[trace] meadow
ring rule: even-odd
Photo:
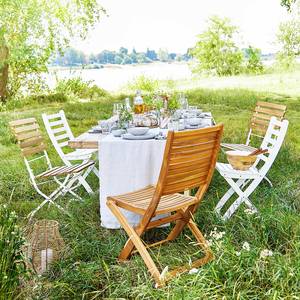
[[[211,242],[215,260],[199,269],[197,273],[178,276],[165,287],[160,289],[153,288],[153,283],[142,261],[138,256],[134,256],[129,262],[121,264],[117,262],[116,258],[127,238],[123,230],[108,230],[100,227],[98,193],[91,197],[80,191],[84,198],[83,202],[71,201],[66,197],[60,201],[70,211],[70,216],[62,213],[53,207],[44,208],[36,215],[36,219],[54,219],[60,222],[60,231],[66,243],[66,248],[60,261],[56,262],[44,276],[31,275],[17,292],[20,299],[205,299],[300,299],[300,108],[300,73],[298,71],[288,74],[271,74],[267,75],[204,79],[200,82],[187,83],[185,92],[191,104],[196,105],[206,111],[211,111],[216,121],[224,123],[224,142],[245,142],[250,117],[256,101],[267,101],[287,105],[286,117],[290,122],[287,136],[284,144],[268,176],[274,184],[273,189],[264,181],[250,197],[258,209],[260,214],[248,214],[242,206],[229,221],[223,223],[213,211],[216,204],[229,187],[221,176],[215,172],[211,185],[195,216],[198,226]],[[26,216],[41,200],[30,185],[23,161],[14,139],[8,128],[8,121],[29,117],[36,117],[42,129],[48,145],[48,151],[53,162],[60,162],[45,132],[41,117],[42,112],[53,113],[60,109],[64,110],[74,135],[78,135],[97,123],[99,119],[108,118],[112,112],[112,103],[125,98],[121,93],[89,101],[76,100],[63,103],[32,103],[0,113],[0,203],[4,203],[18,214],[18,222],[27,236],[32,224],[27,223]],[[167,246],[152,251],[152,256],[162,262],[161,266],[187,263],[191,255],[199,255],[190,240],[189,232],[185,232],[179,239]],[[155,229],[147,233],[146,239],[152,241],[166,234],[167,229]],[[265,257],[260,253],[266,249],[272,251],[273,255]],[[97,189],[98,183],[96,178],[91,178],[93,187]],[[225,160],[224,154],[220,153],[219,160]],[[175,83],[173,88],[180,88]]]

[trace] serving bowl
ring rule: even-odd
[[[226,151],[226,153],[228,161],[232,167],[233,169],[245,171],[249,169],[255,162],[257,158],[257,155],[250,155],[249,157],[250,152],[248,151],[236,151],[230,150],[232,151]]]
[[[188,119],[187,121],[189,125],[195,126],[200,125],[202,120],[200,119],[202,118],[190,118],[192,119]]]
[[[112,130],[112,132],[113,136],[118,137],[119,137],[123,134],[126,133],[126,130],[122,129],[116,129]]]
[[[138,136],[147,134],[148,130],[149,132],[149,127],[130,127],[132,128],[128,128],[127,131],[129,133],[133,135]]]

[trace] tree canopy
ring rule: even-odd
[[[217,16],[212,16],[209,20],[207,29],[198,35],[198,40],[194,48],[190,52],[192,56],[196,59],[197,63],[194,69],[195,72],[203,72],[214,73],[218,75],[230,75],[240,73],[243,59],[243,54],[240,49],[236,45],[235,40],[235,36],[238,32],[237,27],[231,24],[229,18],[221,18]]]
[[[10,94],[16,91],[21,85],[22,79],[29,73],[38,73],[46,70],[46,64],[50,56],[58,50],[65,48],[73,37],[85,38],[88,32],[98,21],[101,14],[106,11],[98,4],[97,0],[66,0],[62,1],[54,0],[49,1],[39,0],[0,0],[0,49],[8,49],[8,55],[0,60],[0,74],[2,69],[9,66],[9,76],[13,78],[9,83]],[[0,86],[0,91],[2,86],[6,82],[1,79]]]
[[[300,55],[300,2],[299,0],[294,3],[291,11],[290,18],[286,21],[281,23],[277,35],[277,41],[281,49],[277,56],[280,64],[285,68],[289,68],[294,65],[295,60],[296,56]]]

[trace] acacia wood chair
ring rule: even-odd
[[[156,186],[149,186],[137,191],[117,196],[112,196],[108,197],[107,204],[122,226],[127,233],[129,238],[119,256],[119,260],[127,260],[135,250],[140,254],[145,263],[156,282],[157,286],[163,286],[165,282],[177,274],[202,265],[213,259],[213,254],[202,234],[193,220],[193,216],[209,185],[214,171],[223,130],[223,125],[221,124],[213,127],[183,132],[177,132],[169,131],[166,143],[163,161],[160,172],[159,178]],[[178,268],[165,274],[161,274],[156,266],[147,250],[150,247],[160,245],[166,242],[173,241],[181,233],[185,226],[189,228],[196,239],[198,244],[205,254],[202,258],[197,260],[190,264]],[[146,246],[141,239],[141,236],[146,230],[175,221],[175,225],[169,234],[167,238],[159,242]],[[134,228],[133,228],[123,214],[121,208],[141,215],[140,223]],[[195,196],[189,196],[181,193],[194,188],[199,188]],[[166,217],[153,221],[153,216],[168,213]]]
[[[76,198],[80,200],[82,199],[73,191],[81,185],[79,180],[83,173],[91,170],[94,167],[95,161],[86,161],[80,164],[75,164],[70,167],[66,165],[53,167],[46,151],[46,145],[39,129],[39,126],[35,118],[28,118],[26,119],[11,121],[9,124],[18,142],[19,147],[20,147],[29,176],[30,182],[38,193],[45,199],[41,204],[27,216],[30,220],[38,210],[42,208],[46,204],[52,204],[61,210],[66,211],[54,201],[59,197],[69,193]],[[42,191],[41,186],[52,181],[57,185],[57,188],[49,195]],[[36,165],[33,171],[33,164],[39,160],[40,165],[46,166],[47,169],[39,173]]]

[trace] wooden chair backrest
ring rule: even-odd
[[[218,154],[220,147],[220,143],[223,130],[223,124],[221,124],[213,127],[183,132],[175,132],[171,131],[168,133],[163,162],[157,187],[160,191],[160,195],[166,195],[180,192],[198,187],[204,184],[209,184],[214,170]]]
[[[35,118],[28,118],[26,119],[17,120],[9,122],[9,125],[17,140],[23,156],[26,157],[42,152],[46,149],[46,145],[39,129],[39,126]]]
[[[250,129],[252,134],[256,134],[260,136],[264,135],[266,132],[268,128],[270,120],[272,116],[276,117],[279,121],[283,120],[284,116],[286,112],[286,107],[285,105],[277,104],[266,102],[258,101],[255,107],[252,117],[250,121]]]

